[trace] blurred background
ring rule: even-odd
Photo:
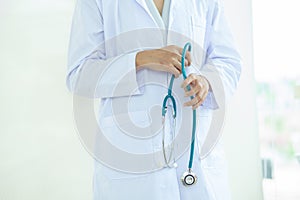
[[[65,84],[67,53],[70,27],[75,0],[26,0],[0,0],[0,159],[0,200],[33,200],[37,199],[50,200],[80,200],[92,199],[93,160],[81,144],[73,123],[72,95],[68,93]],[[237,44],[243,58],[244,66],[239,89],[229,107],[224,134],[226,153],[229,166],[230,184],[233,200],[300,200],[300,195],[300,158],[300,66],[299,62],[300,28],[297,21],[300,17],[300,13],[297,9],[297,0],[276,1],[266,0],[225,0],[226,14]]]
[[[283,3],[278,1],[265,0],[261,1],[257,0],[253,0],[253,20],[254,52],[254,59],[256,86],[256,99],[258,115],[260,146],[264,179],[263,184],[264,194],[265,200],[274,199],[279,200],[283,199],[292,200],[300,199],[300,192],[299,188],[300,180],[300,65],[299,61],[300,31],[300,27],[296,25],[297,21],[300,17],[300,13],[297,8],[299,2],[295,0],[288,0]]]

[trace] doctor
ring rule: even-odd
[[[190,200],[194,199],[209,200],[229,200],[230,196],[227,181],[226,164],[222,147],[221,140],[217,142],[214,148],[206,158],[200,160],[200,150],[207,135],[212,118],[212,111],[219,108],[220,102],[219,96],[215,93],[219,86],[209,72],[216,71],[224,89],[224,98],[227,103],[237,86],[241,71],[240,57],[234,45],[233,39],[225,19],[222,0],[77,0],[72,26],[69,50],[67,80],[67,85],[70,91],[76,94],[101,98],[101,104],[98,121],[106,136],[114,145],[128,152],[138,153],[155,151],[161,149],[161,131],[150,139],[142,139],[123,134],[113,119],[113,115],[121,116],[129,112],[132,120],[138,125],[147,127],[152,122],[149,118],[149,108],[162,102],[172,74],[176,77],[174,89],[178,99],[179,119],[185,118],[183,114],[185,109],[197,109],[198,115],[197,146],[193,168],[199,178],[198,183],[190,187],[186,187],[181,183],[180,179],[187,166],[189,152],[187,151],[176,161],[178,166],[173,168],[163,167],[152,172],[144,173],[130,173],[123,170],[114,169],[103,163],[95,161],[94,186],[94,200],[120,200],[124,199],[139,200]],[[193,51],[187,53],[185,65],[189,76],[184,82],[181,78],[181,56],[184,44],[189,41],[193,43]],[[112,105],[113,100],[124,100],[129,103],[128,109],[113,110]],[[154,82],[166,87],[144,84]],[[192,86],[190,91],[184,90],[188,85]],[[153,127],[146,130],[152,133]],[[190,101],[189,96],[195,97]]]

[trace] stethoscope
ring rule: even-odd
[[[176,117],[177,113],[176,102],[174,97],[172,94],[172,90],[175,77],[173,74],[172,76],[169,84],[168,93],[164,99],[163,101],[162,108],[162,117],[163,129],[162,140],[163,154],[165,162],[168,167],[177,167],[177,164],[175,162],[175,157],[174,159],[173,166],[171,165],[170,164],[172,157],[174,146],[173,142],[171,146],[171,150],[169,158],[167,158],[165,147],[165,118],[168,108],[167,104],[169,99],[171,101],[171,105],[173,113],[173,127],[176,127]],[[190,156],[188,166],[188,170],[182,175],[181,179],[182,183],[186,186],[190,186],[196,184],[197,180],[197,178],[196,174],[192,172],[193,159],[194,155],[195,138],[196,128],[196,110],[193,110],[193,121],[192,134],[190,150]],[[185,69],[185,58],[187,50],[191,52],[191,45],[190,43],[186,43],[183,49],[181,62],[182,74],[184,79],[188,78],[187,77]],[[173,141],[175,136],[175,130],[171,130],[172,134],[171,133],[172,137],[171,140]],[[187,90],[189,91],[191,86],[187,86]],[[191,96],[190,98],[192,99],[195,97]]]

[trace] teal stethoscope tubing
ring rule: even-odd
[[[168,90],[168,94],[164,99],[162,109],[162,116],[165,117],[167,110],[166,108],[167,102],[170,99],[172,101],[173,107],[173,117],[175,120],[177,113],[176,103],[175,99],[172,94],[172,90],[175,77],[176,76],[172,75],[169,86]],[[189,160],[188,169],[192,169],[194,154],[195,143],[196,125],[196,110],[193,110],[193,117],[192,134],[190,150],[190,156]],[[186,43],[183,49],[181,61],[181,68],[184,81],[187,77],[185,69],[185,58],[187,51],[191,51],[191,43]],[[190,86],[187,86],[187,90],[190,91]],[[192,99],[195,97],[191,96],[190,98]]]

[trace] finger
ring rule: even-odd
[[[172,54],[178,55],[180,58],[181,61],[181,57],[182,53],[180,52],[182,52],[182,48],[179,47],[174,45],[170,45],[172,46],[168,46],[168,48],[163,48],[163,50],[167,51]]]
[[[175,76],[177,79],[180,75],[181,73],[172,63],[168,68],[168,72],[169,72]]]
[[[167,46],[167,47],[163,49],[170,52],[175,53],[179,56],[180,56],[180,59],[178,59],[180,62],[181,63],[182,56],[183,52],[183,48],[180,47],[175,45],[169,45],[171,46]],[[191,55],[189,51],[186,51],[185,62],[185,66],[190,66],[191,64]]]
[[[200,96],[195,96],[194,98],[189,101],[185,103],[184,102],[184,106],[192,106],[196,104],[201,100]]]
[[[203,97],[206,92],[207,94],[208,90],[202,87],[200,91],[199,92],[199,96]]]
[[[156,64],[159,69],[159,71],[162,71],[167,72],[172,74],[177,78],[179,77],[181,73],[173,64],[174,63],[168,62],[164,63],[166,64],[158,64],[154,63],[155,66]]]
[[[177,60],[179,59],[174,58],[172,62],[172,63],[174,66],[174,68],[175,66],[180,73],[182,72],[182,68],[181,63]]]
[[[192,86],[190,91],[186,91],[185,94],[186,97],[190,96],[194,96],[201,91],[201,87],[198,83],[194,86]]]
[[[195,80],[196,80],[196,75],[192,74],[190,74],[183,82],[181,86],[183,88],[185,88],[189,85]]]
[[[174,49],[178,52],[178,54],[182,55],[183,50],[184,49],[178,46],[174,45]]]
[[[184,62],[184,66],[187,67],[189,67],[191,65],[189,60],[185,58]],[[179,62],[182,63],[182,61]],[[182,57],[181,56],[181,58],[182,58]]]
[[[201,98],[201,100],[199,102],[192,106],[193,111],[194,110],[198,108],[198,107],[202,105],[206,98],[208,93],[208,91],[206,91]]]
[[[186,61],[185,62],[185,66],[190,66],[191,64],[191,55],[190,51],[186,51],[185,57]],[[183,53],[183,48],[177,47],[177,49],[180,55],[184,54]]]
[[[202,103],[205,101],[208,95],[208,90],[206,90],[205,93],[204,92],[202,99],[203,97],[203,102]]]
[[[185,66],[187,66],[185,67],[190,66],[189,62],[186,58],[185,61]]]
[[[188,62],[187,66],[190,66],[192,61],[191,58],[191,54],[188,50],[186,53],[186,56],[185,57]]]
[[[179,60],[181,60],[181,55],[179,51],[176,49],[179,47],[173,46],[168,46],[166,47],[161,49],[161,50],[166,52],[165,53],[166,58],[169,57],[173,58],[174,57],[175,57]]]

